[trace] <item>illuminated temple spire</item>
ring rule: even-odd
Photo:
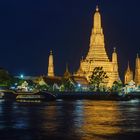
[[[128,60],[128,64],[127,71],[131,72],[130,71],[130,67],[129,62]]]
[[[49,59],[48,66],[48,76],[53,77],[54,75],[54,70],[53,57],[52,51],[50,51]]]
[[[128,64],[126,72],[125,71],[125,76],[124,83],[127,84],[131,81],[133,80],[133,73],[130,68],[129,62],[128,60]]]
[[[118,67],[118,63],[116,49],[114,49],[114,51],[112,55],[112,61],[110,61],[107,55],[105,48],[105,44],[103,31],[101,21],[101,17],[98,6],[97,5],[93,19],[93,27],[91,32],[90,41],[89,50],[87,54],[86,58],[85,58],[80,61],[80,65],[79,68],[75,74],[77,76],[86,77],[89,82],[90,82],[90,76],[92,75],[93,71],[96,67],[103,67],[103,69],[107,74],[108,75],[108,79],[107,79],[103,82],[106,83],[105,86],[110,87],[111,87],[114,81],[118,81],[119,79]]]
[[[101,16],[100,15],[98,6],[96,6],[96,11],[94,15],[94,23],[93,21],[94,25],[94,29],[97,34],[98,30],[100,34],[101,28]]]
[[[68,68],[68,64],[66,64],[66,70],[64,74],[64,78],[70,78],[71,77],[71,73],[70,73]]]
[[[112,62],[117,63],[118,62],[117,57],[116,48],[114,46],[114,51],[112,55]]]
[[[113,80],[111,81],[117,81],[121,78],[119,78],[118,67],[118,61],[116,49],[114,46],[114,50],[112,54],[112,61],[113,69],[112,76],[111,76]]]
[[[136,58],[136,62],[135,66],[136,64],[135,69],[135,76],[134,80],[136,84],[136,85],[140,85],[140,59],[138,53]]]
[[[86,58],[88,60],[94,60],[92,61],[96,60],[94,61],[98,60],[101,61],[101,60],[105,61],[109,61],[108,57],[105,50],[104,36],[103,31],[101,24],[101,17],[98,6],[96,8],[96,12],[95,12],[93,20],[94,20],[93,23],[93,27],[90,39],[90,48],[88,54]]]

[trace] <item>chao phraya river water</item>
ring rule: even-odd
[[[80,140],[113,140],[136,139],[136,137],[140,136],[140,101],[107,101],[80,100],[73,100],[69,101],[57,100],[57,101],[42,103],[18,103],[16,102],[12,103],[0,102],[0,139],[7,140],[7,139],[12,140],[30,140],[39,139],[39,140],[43,139],[50,140],[48,139]]]

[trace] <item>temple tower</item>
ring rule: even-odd
[[[70,73],[68,68],[68,64],[66,64],[66,70],[64,74],[64,78],[66,78],[66,79],[71,77],[71,73]]]
[[[105,50],[105,46],[104,37],[103,30],[101,24],[101,14],[100,16],[98,5],[96,8],[96,11],[93,18],[94,19],[93,22],[93,26],[90,39],[90,46],[89,51],[86,58],[87,60],[91,60],[98,61],[98,60],[102,61],[106,61],[108,62],[109,60]]]
[[[137,55],[136,62],[135,66],[136,64],[135,69],[135,76],[134,80],[136,84],[136,85],[140,85],[140,59],[138,53]]]
[[[118,61],[117,57],[116,48],[114,48],[114,52],[112,54],[112,60],[113,68],[112,77],[112,81],[118,81],[119,79],[118,66]]]
[[[54,70],[53,57],[52,51],[50,51],[49,59],[48,66],[48,76],[53,77],[54,77]]]
[[[128,64],[128,66],[126,71],[125,74],[124,80],[124,84],[128,84],[129,82],[133,80],[133,70],[132,72],[129,65],[129,61]]]
[[[95,67],[103,67],[103,69],[107,74],[109,78],[108,79],[106,82],[106,85],[109,87],[111,87],[114,81],[116,81],[119,79],[118,68],[117,54],[115,50],[114,51],[112,55],[112,61],[110,61],[107,55],[105,48],[105,44],[103,30],[101,22],[101,17],[98,6],[97,5],[96,10],[93,19],[93,27],[91,33],[90,39],[89,50],[87,54],[86,58],[81,61],[80,64],[79,70],[74,74],[77,76],[81,76],[81,75],[87,78],[88,82],[93,71]]]

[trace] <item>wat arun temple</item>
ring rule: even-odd
[[[98,6],[97,6],[94,14],[93,21],[93,27],[91,33],[90,39],[89,50],[85,58],[82,58],[82,59],[79,64],[79,69],[73,74],[70,73],[68,69],[68,67],[66,67],[66,71],[63,76],[66,77],[70,77],[78,83],[82,84],[83,85],[88,85],[90,81],[90,78],[93,72],[96,67],[102,67],[103,69],[106,73],[108,77],[109,78],[105,79],[104,84],[106,87],[112,87],[113,83],[116,81],[120,81],[120,79],[118,69],[118,64],[117,57],[116,48],[113,48],[112,59],[110,60],[107,54],[105,46],[105,43],[103,30],[101,22],[101,14],[100,14]],[[133,80],[133,73],[130,69],[129,64],[125,73],[124,78],[124,84],[133,83],[133,81],[134,81],[136,85],[140,85],[140,59],[138,55],[137,54],[136,63],[135,73],[135,77]],[[62,77],[55,76],[54,69],[53,59],[53,55],[52,50],[50,53],[48,67],[48,74],[46,79],[50,78],[49,79],[57,81],[61,81]]]
[[[75,75],[79,76],[83,76],[87,78],[88,82],[90,80],[90,76],[91,76],[93,71],[95,67],[103,67],[103,70],[107,73],[108,79],[106,82],[108,87],[111,87],[114,81],[118,81],[119,78],[118,69],[117,54],[115,49],[114,47],[114,51],[112,55],[112,60],[110,61],[107,54],[105,47],[104,35],[102,26],[101,21],[101,17],[98,6],[96,7],[96,11],[94,15],[94,21],[92,30],[90,38],[90,46],[89,50],[85,59],[81,60],[79,69]]]

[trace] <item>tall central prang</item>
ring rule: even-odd
[[[110,87],[112,86],[113,82],[118,80],[119,78],[118,69],[117,54],[115,48],[112,56],[112,61],[110,61],[107,55],[105,48],[105,44],[103,31],[101,23],[101,17],[98,6],[96,7],[96,11],[94,15],[94,22],[91,34],[90,41],[90,45],[88,53],[85,59],[82,59],[80,63],[80,67],[78,71],[77,71],[75,75],[78,76],[83,76],[87,78],[88,81],[95,67],[103,67],[103,69],[107,74],[109,78],[108,79],[106,82],[107,82],[107,86]]]
[[[87,60],[100,61],[98,60],[103,61],[109,61],[108,57],[105,50],[104,36],[102,27],[101,26],[101,17],[99,12],[99,8],[97,7],[96,6],[96,11],[94,17],[94,23],[90,39],[90,48],[88,54],[86,58]]]

